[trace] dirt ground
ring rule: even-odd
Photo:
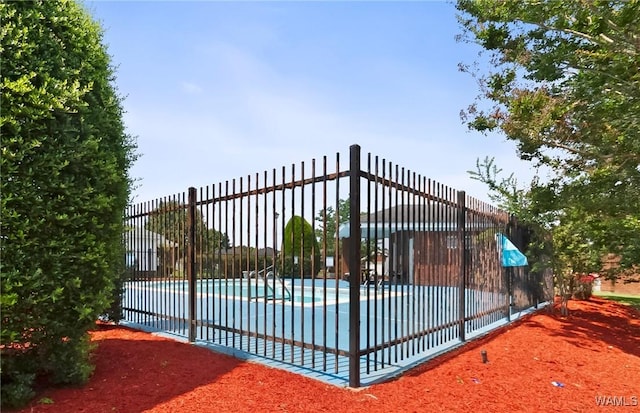
[[[336,412],[543,412],[640,411],[640,311],[598,298],[587,301],[571,301],[571,315],[564,318],[545,310],[439,358],[430,361],[391,381],[357,390],[337,387],[257,363],[243,361],[196,346],[117,326],[101,325],[91,335],[97,346],[94,358],[96,369],[91,381],[82,388],[42,388],[32,404],[20,411],[57,413],[90,412]],[[482,363],[481,350],[486,350],[489,362]]]

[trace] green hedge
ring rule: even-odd
[[[33,395],[32,386],[37,375],[46,375],[53,383],[83,383],[90,375],[88,331],[99,316],[110,310],[123,273],[124,256],[122,247],[123,215],[129,196],[130,180],[127,173],[134,158],[134,144],[123,128],[121,102],[112,83],[114,75],[107,52],[102,44],[101,29],[81,6],[72,1],[45,1],[7,2],[0,4],[2,61],[1,112],[2,155],[0,160],[2,217],[1,224],[1,343],[2,407],[22,405]]]

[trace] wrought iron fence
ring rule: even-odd
[[[324,376],[345,377],[352,388],[386,377],[500,325],[548,300],[551,283],[549,273],[530,271],[529,267],[502,268],[498,235],[507,235],[520,249],[526,250],[527,231],[505,212],[371,154],[362,159],[359,145],[352,145],[346,166],[338,154],[333,158],[265,172],[131,206],[127,212],[126,259],[131,275],[122,298],[125,321],[186,337],[190,341],[204,342],[237,354],[249,354],[297,366]]]

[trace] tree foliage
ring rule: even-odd
[[[184,254],[187,248],[188,220],[187,205],[178,201],[173,200],[160,202],[157,207],[152,210],[149,218],[145,225],[145,229],[160,234],[177,246],[177,255]],[[203,270],[213,265],[218,252],[230,248],[229,236],[212,228],[208,228],[204,217],[200,209],[195,209],[195,251],[198,267],[204,266]],[[166,259],[170,257],[175,258],[175,254],[166,251],[161,251],[163,272],[173,273],[176,263]],[[170,249],[174,247],[166,247]]]
[[[188,228],[187,206],[177,201],[169,201],[167,202],[160,202],[158,206],[151,212],[149,220],[145,223],[145,229],[149,230],[162,235],[167,239],[177,244],[182,248],[186,249],[186,239]],[[217,249],[225,249],[230,247],[230,241],[227,235],[217,230],[208,228],[205,220],[200,210],[196,209],[195,214],[195,244],[197,253]]]
[[[500,131],[517,144],[520,157],[551,172],[548,179],[535,179],[528,188],[517,189],[513,178],[497,179],[491,162],[480,163],[475,177],[487,182],[508,207],[552,232],[554,249],[559,252],[556,270],[567,271],[598,270],[599,258],[610,251],[621,257],[620,270],[640,264],[640,23],[640,1],[617,2],[584,0],[572,1],[551,0],[543,2],[459,0],[460,21],[465,31],[462,39],[478,42],[489,56],[490,72],[482,72],[471,66],[462,66],[477,78],[482,93],[463,115],[470,128],[483,132]]]
[[[330,206],[324,209],[319,210],[315,219],[319,227],[315,230],[320,247],[325,250],[325,255],[335,257],[336,253],[336,241],[338,237],[338,231],[339,225],[349,222],[349,198],[344,200],[340,199],[338,202],[337,210]]]
[[[37,374],[46,373],[56,383],[82,383],[90,374],[88,330],[92,328],[98,316],[107,311],[114,297],[114,288],[123,272],[122,234],[124,209],[128,201],[130,184],[128,169],[134,158],[132,139],[125,133],[120,100],[112,83],[114,73],[102,41],[101,29],[77,3],[62,1],[4,2],[0,4],[2,69],[0,123],[2,139],[0,166],[2,171],[1,190],[1,234],[2,274],[1,322],[2,405],[7,406],[21,404],[32,395],[32,383]]]
[[[343,259],[340,255],[344,254],[344,250],[338,255],[338,250],[341,246],[342,241],[339,237],[339,229],[341,225],[349,224],[350,220],[350,198],[338,200],[337,210],[330,206],[324,209],[319,210],[315,219],[318,226],[315,232],[321,251],[325,251],[325,256],[334,258],[334,271],[342,272]],[[378,244],[376,240],[362,238],[360,244],[360,251],[361,257],[365,257],[369,261],[375,260],[377,256],[384,253],[382,247]]]

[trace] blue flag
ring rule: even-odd
[[[501,251],[502,255],[502,267],[511,267],[526,266],[528,265],[528,261],[525,255],[521,252],[518,249],[504,234],[497,234],[500,238]]]

